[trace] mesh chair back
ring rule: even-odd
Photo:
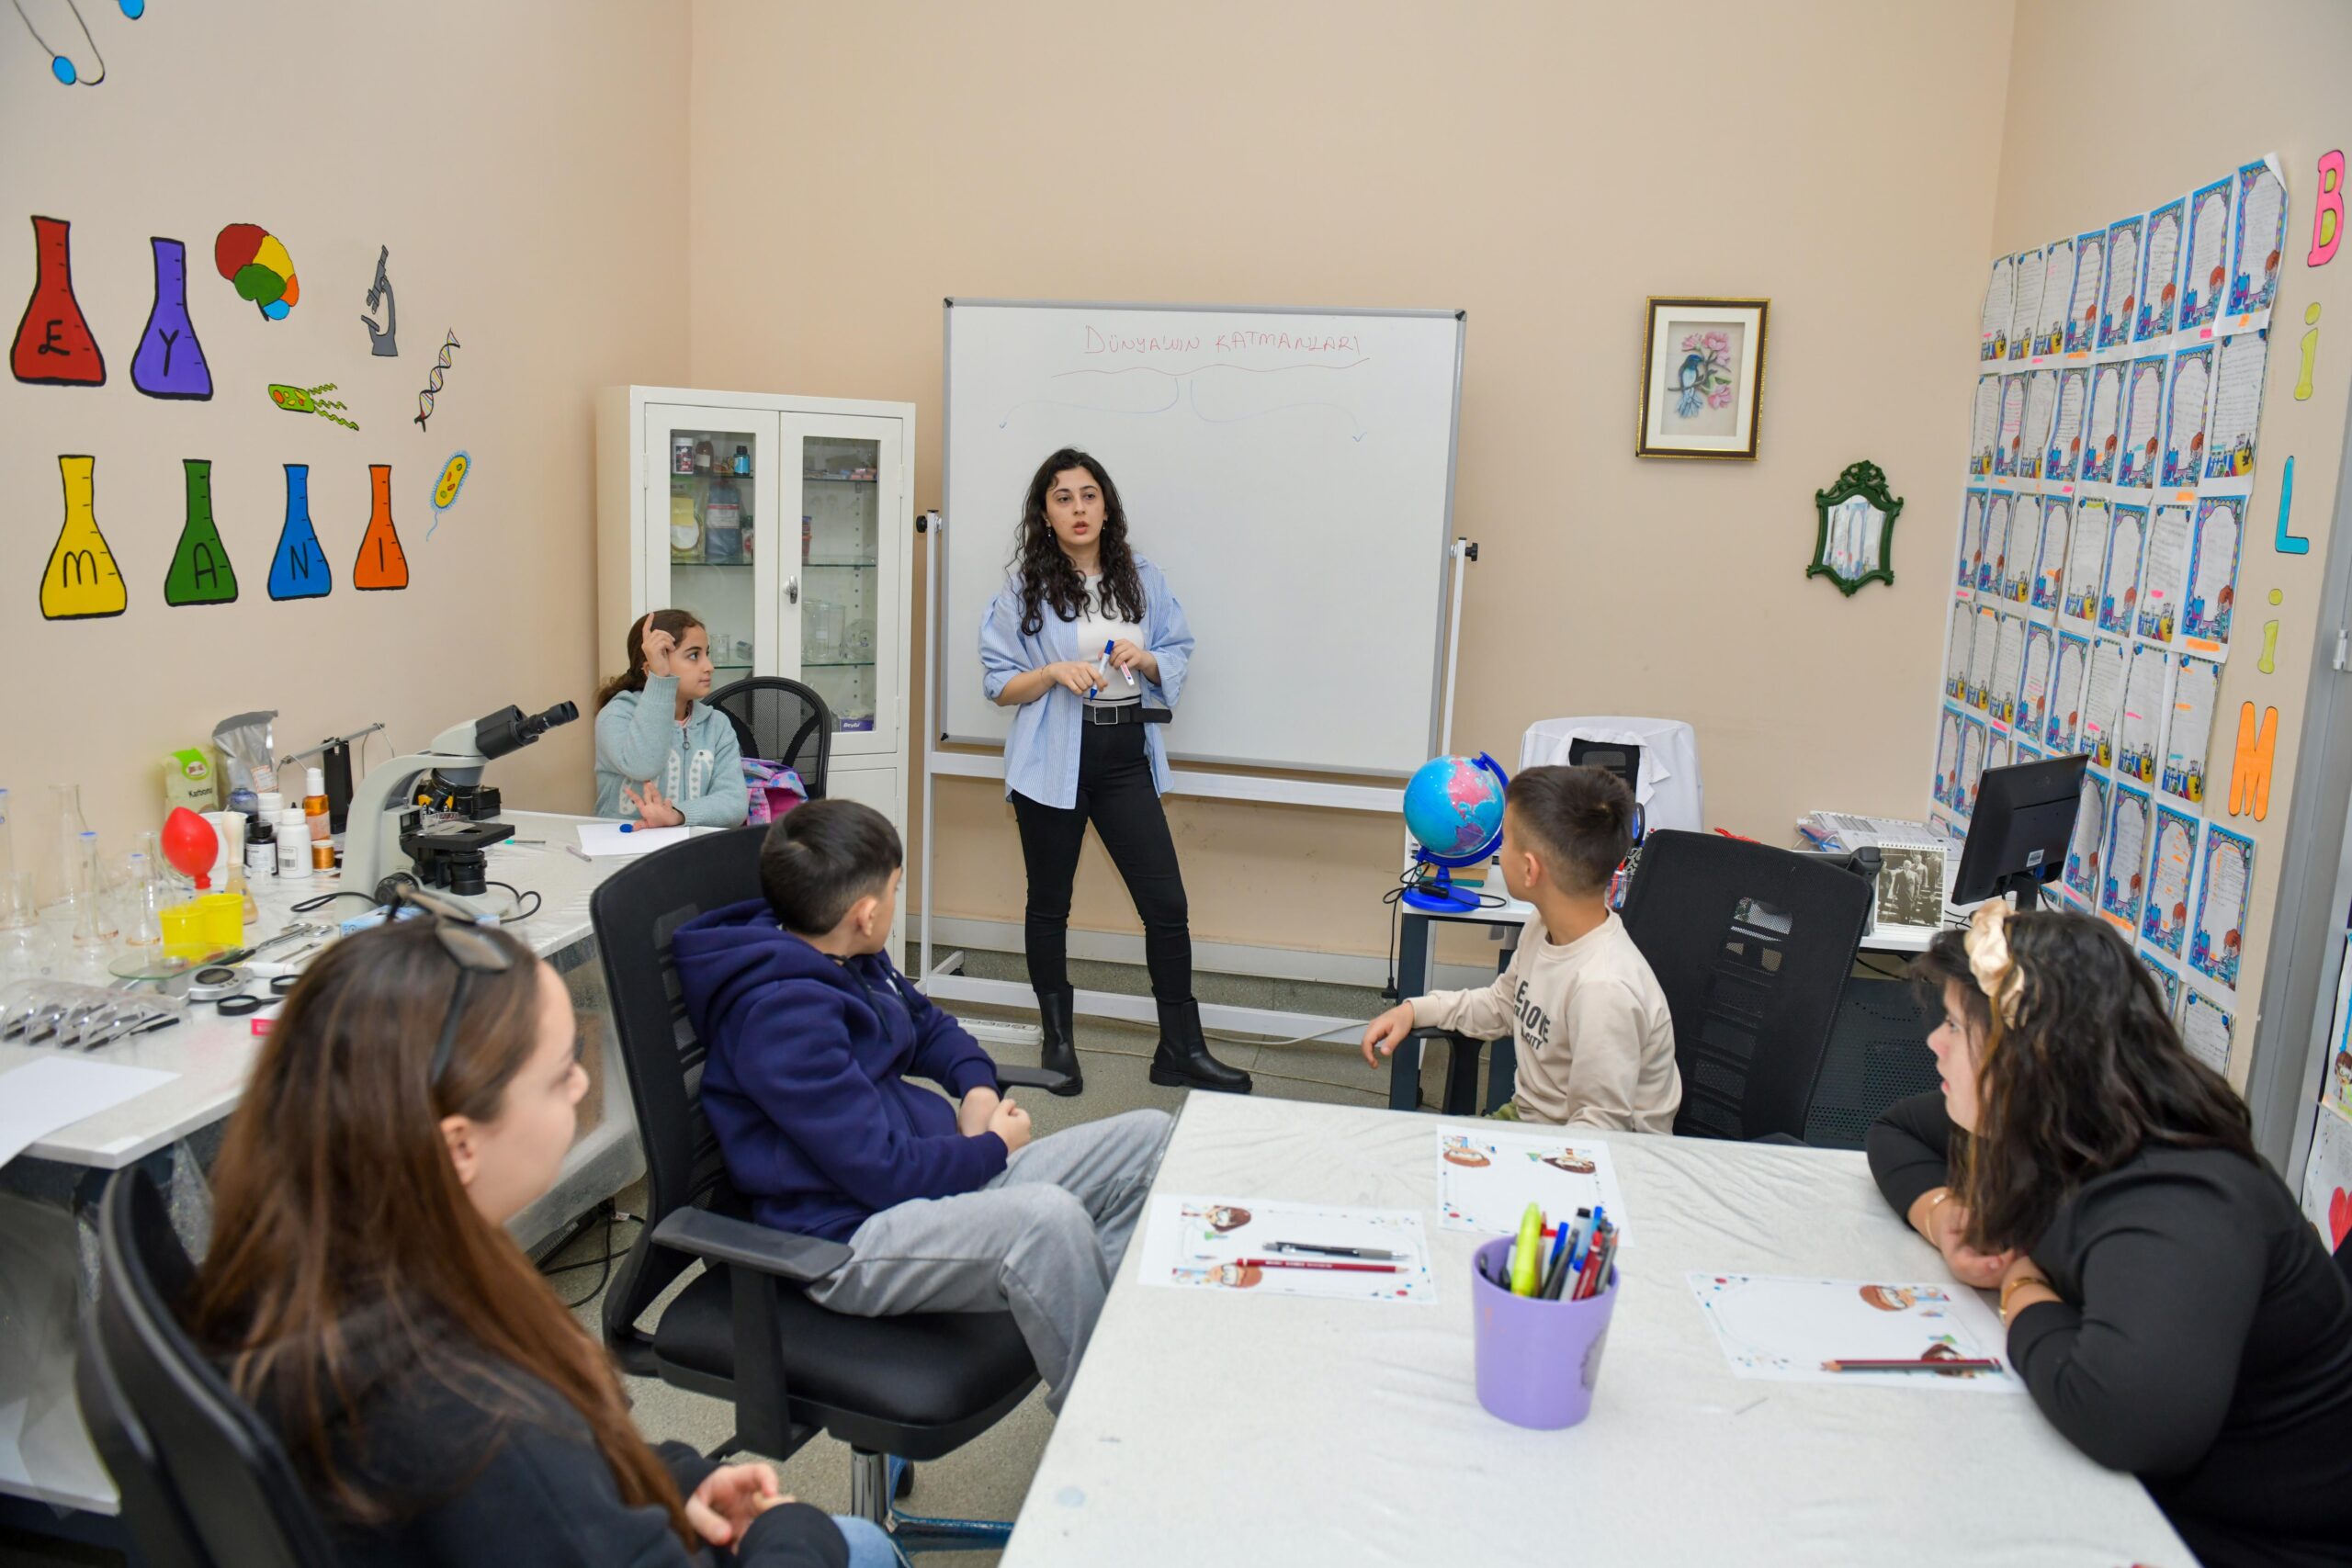
[[[1852,978],[1848,982],[1807,1111],[1804,1142],[1816,1147],[1862,1149],[1869,1127],[1894,1101],[1938,1088],[1940,1077],[1925,1040],[1936,1025],[1909,984],[1901,980]]]
[[[110,1390],[158,1466],[153,1472],[117,1473],[128,1497],[139,1491],[150,1524],[173,1513],[194,1533],[187,1560],[243,1568],[328,1568],[336,1561],[328,1537],[276,1434],[233,1392],[180,1325],[177,1314],[193,1283],[195,1269],[174,1231],[161,1194],[151,1179],[134,1168],[113,1176],[100,1201],[100,1279],[94,1322],[86,1341],[104,1363],[90,1382]]]
[[[1802,1138],[1812,1090],[1871,905],[1871,885],[1851,873],[1778,848],[1717,836],[1666,829],[1649,835],[1623,913],[1626,928],[1657,976],[1672,1014],[1684,1098],[1673,1130],[1679,1134],[1748,1140],[1774,1133]]]
[[[798,682],[778,677],[746,677],[714,691],[705,701],[731,720],[743,756],[775,761],[797,770],[807,787],[808,799],[823,798],[835,720],[830,709],[817,692]]]
[[[716,1139],[699,1106],[705,1050],[686,1014],[673,955],[672,938],[679,926],[710,909],[761,896],[758,853],[766,829],[757,826],[701,835],[632,861],[600,885],[591,897],[591,913],[648,1171],[649,1212],[638,1241],[617,1269],[605,1298],[603,1329],[607,1343],[631,1370],[643,1370],[650,1355],[635,1321],[691,1261],[683,1252],[650,1246],[652,1229],[674,1209],[700,1202],[729,1209],[737,1207]]]

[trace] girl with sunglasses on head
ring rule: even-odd
[[[1941,1091],[1896,1102],[1869,1132],[1868,1157],[1882,1191],[1967,1285],[1999,1292],[2009,1362],[2050,1422],[2096,1461],[2136,1473],[2203,1564],[2317,1565],[2352,1559],[2352,1291],[2292,1195],[2254,1150],[2246,1108],[2222,1077],[2187,1054],[2154,980],[2120,935],[2090,915],[1985,907],[1965,931],[1944,931],[1913,968],[1942,1021],[1928,1041],[1942,1076]]]
[[[214,1168],[214,1241],[190,1297],[190,1328],[223,1362],[233,1386],[277,1427],[350,1563],[616,1564],[876,1565],[895,1561],[886,1535],[864,1519],[837,1520],[781,1495],[770,1465],[716,1465],[682,1443],[650,1447],[635,1431],[616,1371],[503,1228],[506,1222],[551,1188],[571,1145],[586,1082],[569,993],[553,970],[496,930],[427,919],[394,922],[337,942],[310,966],[266,1041]]]

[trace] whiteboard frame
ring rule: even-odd
[[[955,310],[957,306],[1026,310],[1119,310],[1298,316],[1453,320],[1455,330],[1436,623],[1432,651],[1432,680],[1426,754],[1438,756],[1444,749],[1452,665],[1447,601],[1455,570],[1454,491],[1457,478],[1464,360],[1466,342],[1466,310],[1367,309],[1091,300],[1050,300],[947,296],[944,299],[942,411],[942,515],[952,494],[953,416],[952,373]],[[1410,771],[1308,764],[1177,751],[1170,748],[1169,760],[1225,767],[1277,768],[1286,773],[1330,773],[1347,777],[1408,778]],[[926,732],[940,743],[1001,749],[1001,743],[991,737],[946,735],[932,725]],[[933,548],[931,577],[935,581],[946,573],[945,551]],[[934,683],[944,662],[933,652]],[[939,630],[935,616],[930,631],[936,650]],[[1261,797],[1296,800],[1295,795]],[[943,542],[935,529],[934,545]]]

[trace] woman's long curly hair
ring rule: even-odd
[[[1091,476],[1103,495],[1104,518],[1100,534],[1100,567],[1103,609],[1115,609],[1118,618],[1139,625],[1145,620],[1145,596],[1127,536],[1127,520],[1116,488],[1099,461],[1080,450],[1065,447],[1048,456],[1036,471],[1028,488],[1012,564],[1022,579],[1023,636],[1035,637],[1043,630],[1045,607],[1067,621],[1080,617],[1087,604],[1083,578],[1060,546],[1046,515],[1046,498],[1059,474],[1080,468]]]
[[[1939,932],[1911,970],[1932,1010],[1942,1011],[1946,982],[1957,982],[1975,1061],[1976,1129],[1956,1150],[1954,1191],[1968,1210],[1967,1245],[1990,1253],[2038,1244],[2062,1205],[2086,1182],[2124,1164],[2145,1147],[2220,1147],[2255,1161],[2248,1109],[2222,1076],[2188,1054],[2169,1017],[2157,982],[2122,938],[2098,918],[2070,911],[2043,910],[2010,916],[2005,925],[2009,955],[2023,975],[2013,1021],[2000,1019],[1971,969],[1962,931]]]

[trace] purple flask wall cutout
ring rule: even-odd
[[[209,400],[214,389],[207,363],[188,313],[185,243],[172,238],[152,237],[155,285],[154,301],[131,366],[131,378],[136,389],[153,398],[180,400]]]

